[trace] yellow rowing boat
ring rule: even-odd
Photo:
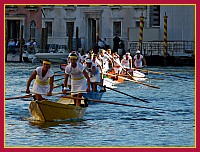
[[[87,108],[87,105],[84,104],[84,100],[81,101],[81,106],[77,107],[74,104],[74,99],[62,98],[57,102],[54,102],[49,100],[35,101],[35,100],[30,102],[29,109],[30,112],[34,120],[45,121],[55,121],[71,119],[79,119],[83,118],[84,115]]]

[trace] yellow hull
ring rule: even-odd
[[[31,114],[35,120],[44,121],[51,121],[64,120],[78,118],[78,119],[83,118],[84,115],[87,107],[76,107],[75,105],[71,105],[65,101],[68,99],[62,99],[57,102],[53,102],[48,100],[36,101],[31,101],[29,106],[29,110]],[[61,102],[64,101],[63,103]]]

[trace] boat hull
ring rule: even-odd
[[[62,63],[66,63],[69,53],[37,53],[36,52],[35,57],[39,60],[49,59],[51,62]]]
[[[79,119],[83,118],[84,115],[87,107],[77,107],[74,105],[62,102],[68,99],[60,99],[63,101],[53,102],[48,100],[36,101],[31,101],[29,106],[29,110],[34,120],[45,121],[54,121],[72,119]]]
[[[133,77],[133,79],[137,81],[144,81],[148,78],[145,77],[145,74],[138,71],[133,71],[133,75],[132,73]]]

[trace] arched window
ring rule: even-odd
[[[31,41],[33,39],[35,39],[36,25],[36,23],[33,19],[30,24],[30,37]]]

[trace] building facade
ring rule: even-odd
[[[113,39],[116,32],[125,45],[125,49],[137,49],[140,33],[140,18],[142,15],[144,19],[143,34],[142,41],[163,41],[164,33],[164,16],[167,15],[167,41],[195,41],[195,5],[126,5],[67,5],[28,5],[24,6],[14,5],[8,5],[6,8],[6,13],[5,17],[6,21],[6,35],[7,39],[14,38],[19,40],[20,34],[20,28],[22,24],[24,28],[23,37],[26,39],[36,39],[40,44],[43,40],[41,34],[42,28],[48,28],[48,47],[63,46],[67,49],[76,49],[76,39],[78,36],[78,47],[87,51],[88,50],[95,47],[99,39],[103,40],[109,45],[112,50],[113,46]]]
[[[143,16],[144,18],[143,37],[143,41],[163,41],[164,25],[164,15],[166,14],[168,21],[168,41],[175,41],[179,40],[184,41],[194,41],[195,37],[194,35],[195,31],[195,6],[191,5],[183,6],[178,6],[142,5],[104,5],[98,6],[90,5],[73,5],[59,6],[55,6],[43,6],[43,10],[44,14],[43,19],[43,27],[48,27],[48,43],[51,44],[65,45],[68,46],[69,37],[72,37],[72,47],[74,48],[75,44],[76,30],[78,27],[79,31],[78,35],[81,43],[80,47],[85,50],[88,50],[94,47],[97,43],[99,38],[105,41],[113,49],[113,39],[116,33],[117,33],[121,40],[123,40],[125,45],[125,49],[130,49],[129,43],[133,41],[139,41],[140,21],[140,17]]]
[[[128,41],[130,41],[129,36],[129,27],[134,28],[138,30],[139,28],[140,21],[139,19],[142,14],[145,16],[145,26],[151,27],[160,25],[159,15],[159,11],[160,6],[153,6],[157,8],[157,10],[149,10],[152,6],[119,6],[115,5],[113,6],[109,5],[101,6],[96,6],[90,5],[92,6],[83,5],[72,6],[43,6],[45,16],[43,19],[43,27],[48,27],[48,43],[50,44],[54,43],[59,44],[68,44],[68,40],[70,35],[75,39],[76,27],[80,28],[79,29],[79,38],[81,42],[81,48],[87,50],[93,48],[97,43],[99,39],[104,40],[112,49],[113,45],[113,39],[116,33],[117,33],[120,38],[127,44]],[[150,11],[151,11],[152,15],[153,16],[148,15]],[[152,11],[156,11],[158,12],[153,14]],[[139,38],[139,34],[135,37]]]
[[[31,5],[6,5],[5,8],[5,17],[6,37],[7,41],[10,39],[19,40],[23,37],[25,41],[31,40],[35,40],[38,42],[40,41],[41,37],[42,21],[42,17],[41,6]],[[23,27],[23,32],[22,30]]]

